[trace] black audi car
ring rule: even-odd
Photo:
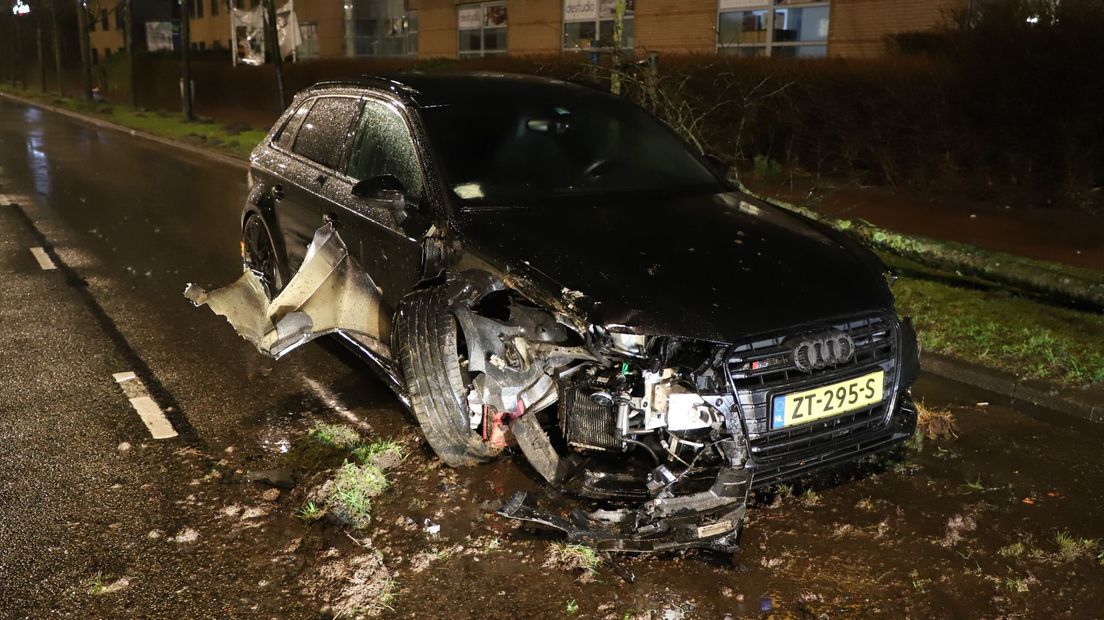
[[[476,465],[514,446],[556,493],[509,498],[499,514],[561,529],[570,539],[614,551],[648,551],[684,547],[735,548],[749,491],[889,449],[913,434],[916,414],[908,391],[918,372],[918,345],[910,324],[896,316],[887,269],[869,252],[835,230],[737,191],[717,164],[639,106],[594,88],[547,79],[497,74],[410,74],[317,85],[300,93],[250,159],[250,191],[242,217],[244,274],[235,284],[209,293],[190,285],[187,296],[227,317],[240,334],[275,358],[320,335],[334,334],[364,357],[415,415],[430,446],[448,466]]]

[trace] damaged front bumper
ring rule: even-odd
[[[748,496],[751,486],[751,477],[745,470],[725,468],[720,470],[712,487],[705,491],[689,495],[653,499],[643,503],[640,507],[586,512],[580,509],[571,510],[566,516],[539,508],[527,492],[516,492],[497,512],[503,517],[537,524],[561,531],[570,542],[586,544],[603,551],[639,553],[692,548],[704,548],[727,553],[736,552],[745,515]]]

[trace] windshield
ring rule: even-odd
[[[674,133],[637,106],[604,94],[566,91],[561,100],[540,99],[482,100],[423,108],[422,116],[451,190],[468,205],[525,206],[593,195],[608,197],[645,193],[682,194],[725,191],[716,177]]]

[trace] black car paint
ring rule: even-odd
[[[849,239],[813,221],[735,191],[665,200],[654,195],[612,201],[586,197],[570,207],[490,208],[461,206],[443,186],[418,116],[418,107],[480,96],[481,87],[497,97],[513,88],[580,89],[584,87],[531,77],[410,75],[395,76],[401,81],[379,80],[316,86],[301,93],[250,159],[256,185],[246,212],[263,212],[274,237],[281,237],[284,276],[294,273],[314,230],[327,218],[336,220],[357,260],[384,289],[385,299],[393,308],[405,292],[428,275],[420,246],[431,223],[448,235],[446,265],[480,265],[500,275],[519,274],[544,289],[545,298],[561,298],[565,289],[583,294],[576,306],[590,322],[629,332],[683,336],[723,342],[861,312],[892,310],[893,303],[876,258]],[[426,199],[415,218],[417,231],[390,209],[351,195],[354,180],[275,146],[270,142],[301,101],[320,95],[371,97],[386,101],[404,114],[419,152],[426,181]],[[277,184],[294,199],[274,200],[270,189]]]
[[[532,279],[543,278],[555,292],[565,288],[585,295],[576,305],[587,308],[589,322],[643,334],[679,336],[721,342],[734,342],[752,335],[786,329],[830,318],[892,309],[892,298],[878,267],[859,250],[804,218],[734,192],[667,200],[643,197],[612,204],[595,200],[568,208],[465,209],[457,223],[466,250],[477,253],[488,263],[506,265],[513,271],[528,271]]]

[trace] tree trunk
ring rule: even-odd
[[[83,93],[85,99],[89,101],[93,99],[92,91],[91,58],[89,35],[88,11],[81,0],[76,0],[76,8],[78,32],[81,60],[81,73]]]
[[[194,120],[192,105],[192,92],[190,72],[190,30],[191,0],[181,0],[180,33],[182,52],[182,92],[184,117],[186,121]]]
[[[26,89],[26,72],[22,57],[22,46],[21,37],[20,18],[13,15],[14,33],[14,48],[13,61],[18,72],[19,80],[23,88]],[[12,84],[14,87],[16,73],[14,71]]]
[[[275,0],[264,0],[266,5],[266,21],[265,38],[268,50],[271,56],[275,72],[277,99],[277,114],[282,114],[286,106],[285,99],[282,65],[283,59],[279,44],[276,17]]]
[[[36,24],[36,36],[37,58],[40,82],[40,90],[46,93],[46,71],[44,58],[43,43],[42,18],[41,12],[36,12],[35,16]]]
[[[64,96],[64,91],[62,69],[62,63],[61,42],[59,34],[57,11],[57,0],[51,0],[50,8],[51,16],[51,33],[57,84],[57,91],[59,95]]]
[[[128,57],[128,73],[131,107],[138,108],[137,99],[135,63],[134,28],[133,13],[133,4],[135,0],[125,0],[125,5],[124,22],[125,20],[124,35],[125,44]]]

